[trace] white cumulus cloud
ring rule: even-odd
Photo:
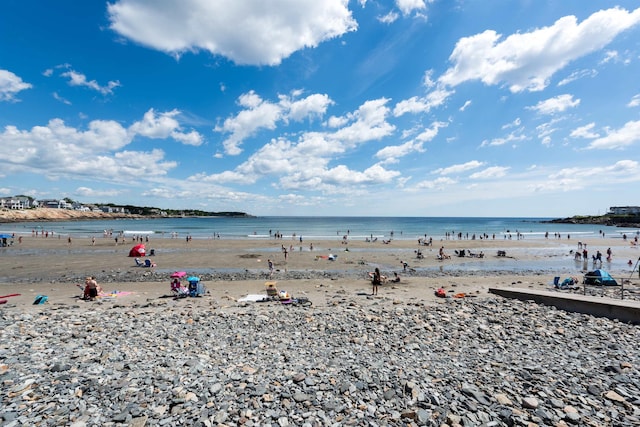
[[[549,115],[557,113],[566,111],[567,109],[577,107],[580,103],[580,99],[576,99],[574,100],[572,95],[564,94],[539,102],[534,106],[528,108],[537,112],[541,114]]]
[[[203,138],[197,131],[183,132],[179,122],[175,117],[179,115],[180,111],[176,110],[160,113],[156,113],[154,109],[150,109],[144,114],[143,119],[132,124],[128,130],[132,138],[136,135],[140,135],[152,139],[164,139],[170,137],[186,145],[198,146],[203,143]]]
[[[20,77],[13,73],[7,70],[0,69],[0,101],[14,101],[17,93],[23,90],[30,89],[32,85],[23,81]]]
[[[577,128],[571,131],[570,136],[574,138],[582,138],[589,139],[598,138],[600,135],[592,130],[595,128],[595,123],[592,122],[586,125]]]
[[[360,144],[381,139],[391,134],[396,128],[386,121],[390,113],[387,98],[366,101],[355,110],[339,117],[329,119],[336,127],[327,132],[303,132],[295,142],[282,137],[273,139],[250,156],[233,170],[208,175],[200,174],[190,177],[189,181],[247,184],[266,177],[278,177],[278,188],[293,190],[312,188],[316,191],[332,194],[354,190],[344,184],[360,185],[386,183],[400,176],[399,172],[386,169],[382,164],[375,164],[362,170],[356,170],[345,165],[329,166],[335,156],[347,152]],[[241,103],[251,111],[257,109],[266,102],[251,92]],[[231,130],[240,125],[241,112],[219,129]],[[277,108],[278,114],[285,115],[287,102],[279,104],[269,104]],[[265,122],[276,124],[274,120]],[[252,133],[258,129],[253,126]]]
[[[447,175],[458,174],[484,166],[484,162],[476,161],[478,160],[474,160],[462,164],[458,164],[454,165],[444,168],[436,169],[433,173],[441,175]]]
[[[113,89],[120,86],[120,83],[117,81],[110,81],[104,86],[100,85],[97,81],[93,80],[88,80],[84,74],[77,72],[73,70],[68,71],[64,72],[60,75],[69,79],[69,85],[73,86],[77,86],[86,87],[90,89],[94,90],[104,95],[111,94],[113,93]]]
[[[426,5],[425,0],[396,0],[396,4],[403,14],[404,15],[408,15],[416,11],[422,11],[426,10]]]
[[[588,148],[593,149],[622,149],[637,143],[640,142],[640,121],[629,121],[620,129],[611,131],[605,136],[595,139],[589,144]]]
[[[229,155],[237,155],[243,152],[241,146],[244,140],[253,136],[262,129],[274,130],[280,121],[301,121],[308,118],[322,117],[333,102],[326,94],[313,94],[301,99],[298,98],[301,93],[295,92],[291,95],[280,95],[278,103],[265,100],[253,91],[240,95],[236,104],[243,109],[235,115],[224,120],[223,124],[215,127],[214,131],[226,134],[230,134],[223,142],[225,153]]]
[[[357,29],[357,24],[348,8],[348,0],[274,0],[270,1],[256,0],[237,1],[233,0],[210,1],[204,0],[118,0],[107,5],[111,29],[130,40],[153,49],[175,55],[202,50],[225,57],[238,64],[259,65],[276,65],[298,50],[316,47],[321,43]]]
[[[553,74],[574,60],[605,47],[620,33],[640,23],[640,8],[630,12],[617,7],[596,12],[578,24],[576,16],[566,16],[557,20],[553,25],[525,32],[513,34],[505,38],[493,30],[487,30],[482,33],[460,39],[457,43],[449,59],[454,64],[439,78],[440,82],[448,86],[456,86],[469,80],[479,80],[488,85],[506,84],[512,92],[539,91],[545,88]]]
[[[127,182],[134,179],[162,177],[177,166],[177,162],[165,160],[164,150],[156,149],[146,152],[126,150],[126,146],[130,144],[136,134],[115,121],[109,120],[93,120],[83,129],[68,126],[63,120],[56,118],[41,126],[35,126],[30,129],[21,130],[14,126],[6,126],[0,134],[0,159],[4,166],[5,170],[35,172],[52,179],[63,177],[73,177],[80,179],[114,182]],[[149,130],[148,135],[159,135]]]
[[[483,179],[500,178],[506,176],[507,171],[511,168],[507,167],[493,166],[495,167],[490,167],[478,172],[474,173],[469,176],[470,179]]]

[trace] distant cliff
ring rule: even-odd
[[[167,215],[163,215],[146,212],[142,213],[111,213],[91,211],[85,211],[66,209],[44,208],[32,208],[34,209],[14,210],[0,210],[0,222],[21,222],[44,221],[63,221],[100,219],[151,218],[176,217],[209,216],[244,217],[251,216],[241,212],[222,212],[216,213],[188,210],[190,211],[172,211]]]
[[[634,228],[640,228],[640,215],[621,215],[605,214],[607,215],[593,216],[576,216],[565,218],[551,220],[545,222],[554,223],[585,224],[601,225]]]
[[[19,222],[42,221],[58,221],[81,220],[104,219],[143,218],[143,216],[135,214],[111,213],[88,211],[84,211],[65,209],[43,208],[32,208],[34,209],[14,210],[4,210],[0,211],[0,222]]]

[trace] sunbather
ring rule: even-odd
[[[101,289],[94,277],[86,277],[85,281],[85,285],[83,299],[88,300],[95,301]]]
[[[574,277],[570,277],[566,278],[561,282],[555,285],[556,288],[564,290],[569,289],[574,289],[574,285],[578,282],[578,278]]]

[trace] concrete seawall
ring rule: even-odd
[[[570,312],[575,312],[613,319],[617,319],[623,322],[640,325],[640,301],[622,300],[600,297],[586,296],[582,295],[550,291],[541,291],[511,288],[511,289],[490,288],[489,292],[503,297],[524,300],[531,300],[546,305]]]

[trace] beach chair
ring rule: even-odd
[[[144,267],[145,265],[139,258],[135,258],[135,260],[136,266],[140,267]]]
[[[282,290],[278,290],[277,285],[276,287],[277,282],[273,281],[269,281],[265,283],[267,296],[268,300],[272,301],[276,301],[280,302],[284,304],[289,304],[291,303],[298,304],[299,299],[293,297],[286,291]],[[300,305],[303,305],[301,302]],[[309,305],[311,304],[304,304]]]
[[[265,282],[265,286],[267,295],[269,300],[280,300],[280,295],[276,285],[277,285],[277,282],[273,281],[267,281],[269,282]]]
[[[201,282],[199,277],[192,276],[187,279],[189,283],[188,288],[189,296],[194,297],[199,297],[204,295],[206,290],[203,283]]]
[[[180,298],[189,296],[189,292],[188,288],[184,287],[179,280],[174,280],[173,282],[172,280],[170,287],[172,295],[176,297],[176,298]]]

